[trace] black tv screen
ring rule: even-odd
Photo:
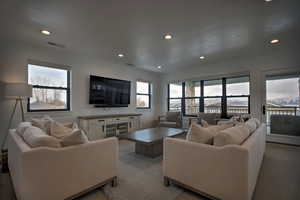
[[[127,107],[130,103],[130,90],[131,86],[130,81],[120,80],[115,79],[96,76],[91,75],[90,78],[90,84],[89,103],[94,105],[98,107]]]

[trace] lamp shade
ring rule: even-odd
[[[32,86],[26,83],[6,83],[5,88],[5,97],[8,98],[14,98],[12,99],[21,98],[25,98],[32,97]]]

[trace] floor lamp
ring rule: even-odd
[[[8,170],[8,152],[6,148],[4,147],[6,142],[9,130],[11,127],[16,111],[18,107],[19,106],[21,113],[21,117],[22,121],[25,121],[24,111],[23,104],[23,100],[32,96],[32,86],[27,84],[28,83],[6,83],[5,85],[4,94],[6,98],[11,100],[15,100],[15,104],[14,105],[13,110],[10,116],[9,121],[8,127],[1,145],[2,159],[2,172],[7,172]]]

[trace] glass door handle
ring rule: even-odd
[[[262,112],[264,116],[266,113],[266,106],[264,104],[262,107]]]

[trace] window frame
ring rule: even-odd
[[[29,71],[28,69],[29,65],[35,65],[43,67],[58,69],[67,71],[67,87],[63,87],[47,86],[36,85],[32,85],[32,90],[36,89],[34,88],[43,89],[62,90],[66,91],[67,98],[66,99],[66,106],[68,106],[64,109],[44,109],[32,110],[30,107],[30,98],[27,99],[27,112],[32,112],[30,113],[39,112],[47,112],[66,111],[70,111],[71,109],[71,70],[52,66],[56,64],[50,65],[34,63],[29,62],[27,65],[27,78],[29,75]]]
[[[151,109],[151,105],[152,99],[151,101],[152,97],[151,99],[152,94],[151,93],[152,89],[152,85],[150,81],[146,81],[138,80],[136,82],[136,98],[138,95],[143,96],[148,96],[149,100],[149,104],[148,107],[138,107],[137,105],[137,101],[136,104],[136,109]],[[140,82],[147,83],[149,87],[148,86],[148,91],[147,95],[146,93],[138,93],[137,90],[137,83]]]

